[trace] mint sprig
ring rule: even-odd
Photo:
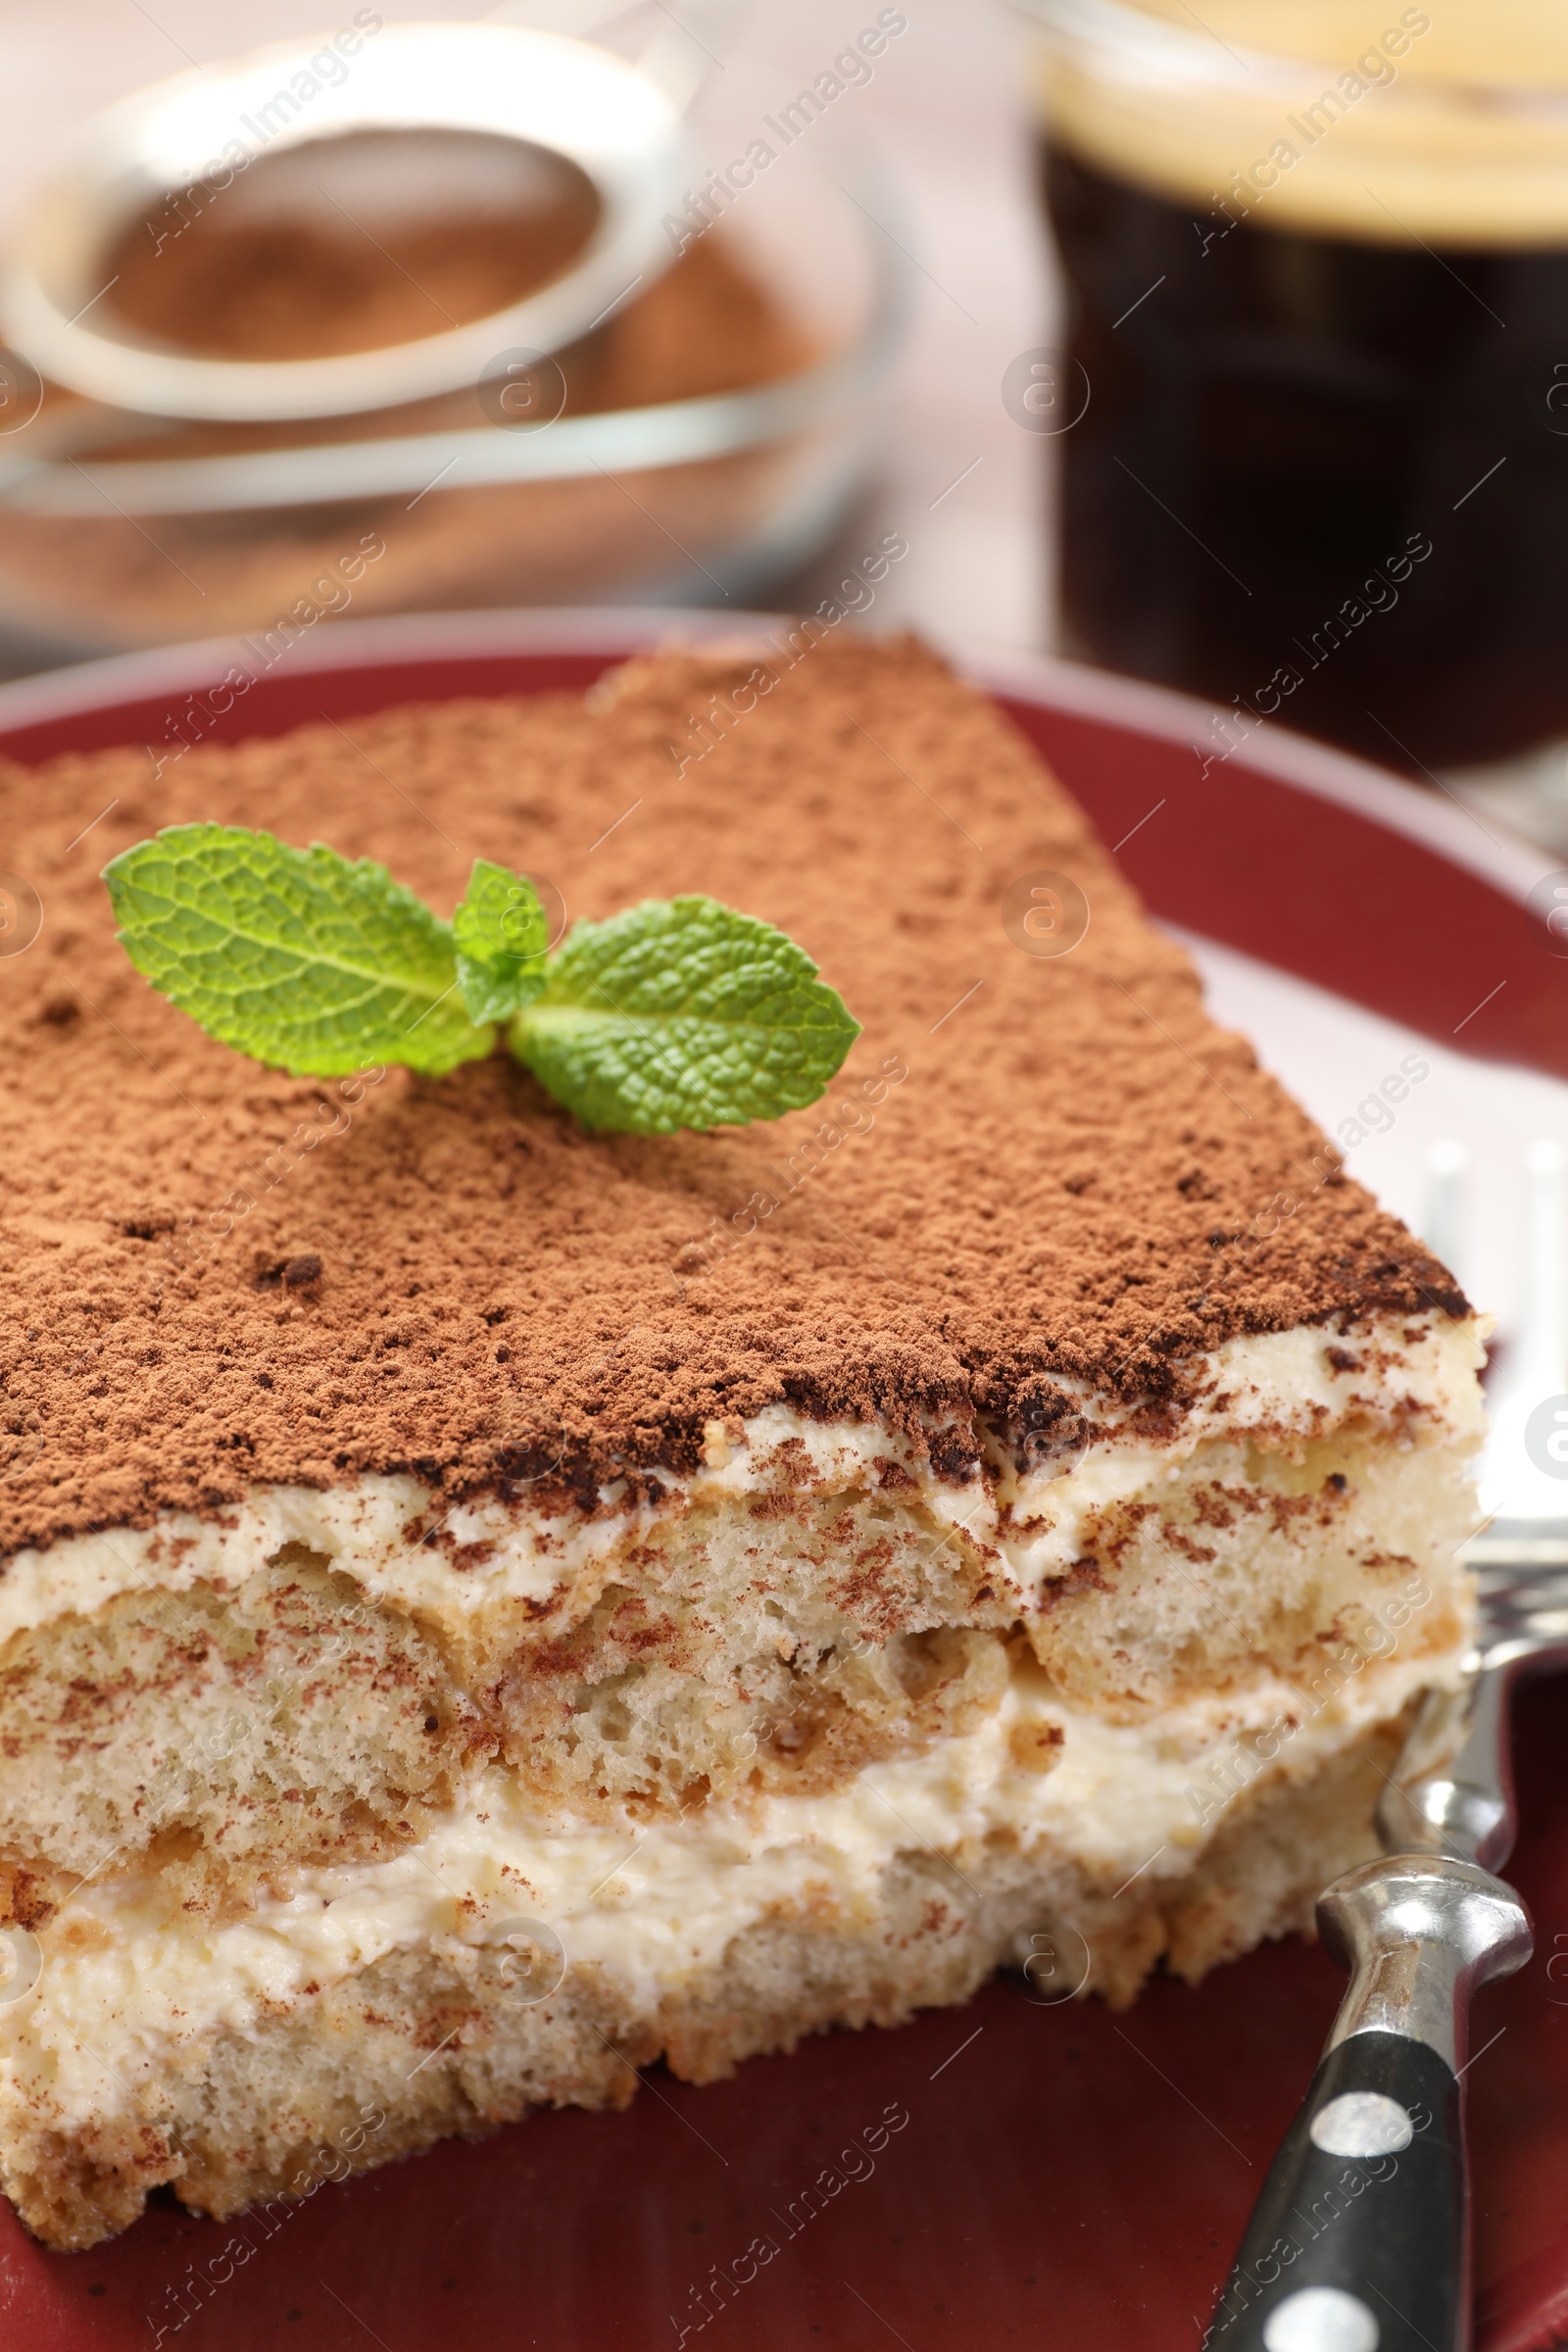
[[[320,844],[302,851],[244,828],[200,824],[172,828],[119,856],[103,873],[127,954],[146,978],[217,1039],[294,1075],[339,1076],[378,1061],[436,1076],[492,1052],[500,1034],[545,1089],[590,1128],[657,1135],[769,1119],[817,1100],[841,1066],[859,1028],[805,951],[772,926],[700,895],[644,903],[603,922],[579,921],[553,956],[539,897],[526,877],[480,858],[450,926],[370,859],[352,862]]]

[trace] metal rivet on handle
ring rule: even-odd
[[[1398,2152],[1411,2144],[1414,2129],[1406,2109],[1387,2094],[1370,2091],[1348,2091],[1329,2101],[1312,2120],[1309,2132],[1312,2143],[1323,2152],[1344,2157],[1372,2158]]]
[[[1367,2305],[1348,2291],[1330,2285],[1302,2288],[1278,2305],[1269,2315],[1262,2331],[1267,2352],[1376,2352],[1380,2334],[1377,2320]]]

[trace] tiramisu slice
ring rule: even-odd
[[[1043,1999],[1088,1987],[1124,2002],[1160,1959],[1186,1976],[1307,1921],[1321,1883],[1372,1849],[1371,1795],[1416,1693],[1456,1673],[1469,1602],[1455,1560],[1480,1419],[1477,1326],[1445,1271],[1359,1189],[1242,1040],[1210,1025],[1188,958],[1152,929],[1081,816],[997,711],[918,648],[808,642],[634,663],[588,696],[407,710],[150,765],[141,748],[0,771],[9,862],[42,898],[40,936],[0,964],[8,1151],[0,1502],[0,2179],[29,2227],[55,2246],[84,2246],[131,2221],[156,2183],[220,2216],[455,2132],[478,2132],[538,2103],[622,2104],[656,2053],[695,2081],[829,2025],[892,2024],[1015,1962]],[[702,893],[798,942],[862,1027],[823,1099],[771,1123],[648,1136],[584,1127],[505,1050],[427,1078],[382,1064],[332,1078],[284,1077],[210,1036],[132,968],[96,866],[166,827],[220,823],[374,858],[445,916],[480,857],[524,872],[574,918]]]

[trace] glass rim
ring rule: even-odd
[[[1139,6],[1139,0],[1006,0],[1011,11],[1089,70],[1101,58],[1114,77],[1151,83],[1175,81],[1258,95],[1263,85],[1290,97],[1298,96],[1339,61],[1310,51],[1231,43],[1205,27],[1194,29]],[[1498,112],[1540,116],[1568,116],[1568,89],[1482,80],[1464,75],[1421,73],[1407,85],[1396,83],[1401,105],[1462,101],[1472,108],[1480,99]]]

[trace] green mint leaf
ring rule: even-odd
[[[466,894],[453,914],[458,975],[468,1015],[475,1023],[508,1021],[538,994],[544,983],[549,924],[530,880],[502,865],[478,858],[474,862]]]
[[[202,822],[171,828],[120,855],[104,871],[122,942],[136,969],[214,1037],[290,1074],[332,1076],[383,1061],[436,1076],[491,1051],[495,1033],[470,1021],[458,986],[452,932],[425,906],[372,860],[350,861],[320,844],[300,851],[265,833]]]
[[[670,902],[646,902],[603,922],[577,922],[550,965],[544,989],[518,1016],[509,1036],[514,1051],[551,1094],[590,1127],[655,1135],[770,1119],[819,1099],[842,1063],[859,1028],[803,950],[775,928],[705,897],[685,896]]]

